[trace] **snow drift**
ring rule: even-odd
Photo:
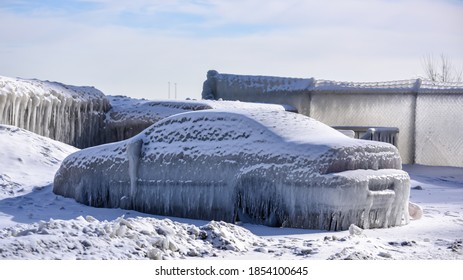
[[[100,133],[104,126],[104,120],[105,112],[109,110],[110,106],[103,93],[92,87],[82,87],[66,85],[56,82],[0,77],[0,123],[16,126],[53,139],[78,147],[87,147],[104,143],[104,133]]]
[[[98,207],[118,207],[156,214],[208,220],[241,221],[277,226],[335,230],[345,230],[353,223],[364,228],[388,227],[408,223],[409,176],[401,170],[401,159],[395,146],[384,143],[352,139],[317,121],[305,116],[280,110],[224,110],[216,109],[178,114],[161,120],[133,138],[124,141],[81,150],[66,158],[55,176],[53,193],[73,198],[82,203]]]
[[[31,224],[21,225],[0,229],[0,259],[92,259],[96,260],[107,259],[178,259],[188,257],[210,257],[217,256],[222,251],[237,252],[245,252],[253,248],[253,244],[264,244],[265,240],[254,235],[246,229],[234,225],[213,221],[199,227],[194,225],[176,222],[168,219],[159,220],[159,219],[143,217],[129,218],[120,217],[111,221],[101,221],[91,216],[80,216],[75,219],[67,220],[52,219]]]
[[[0,125],[0,197],[9,197],[21,192],[26,193],[28,188],[39,186],[43,186],[52,182],[54,172],[58,169],[61,162],[65,157],[78,150],[77,149],[65,144],[13,126],[4,125]]]

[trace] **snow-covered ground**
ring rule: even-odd
[[[1,125],[0,133],[0,259],[179,259],[183,258],[202,259],[307,259],[311,260],[338,259],[463,259],[463,168],[408,165],[404,167],[412,179],[411,201],[423,206],[424,214],[421,220],[412,220],[408,225],[385,229],[362,230],[354,227],[347,231],[332,232],[285,228],[274,228],[249,224],[234,225],[216,221],[205,221],[156,216],[120,209],[105,209],[88,207],[52,193],[52,183],[54,174],[64,157],[77,149],[14,127]]]

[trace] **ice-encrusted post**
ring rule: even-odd
[[[137,190],[138,173],[139,161],[141,154],[141,150],[143,142],[140,138],[138,140],[131,142],[127,145],[127,154],[129,165],[130,188],[130,201],[133,205],[134,202]]]

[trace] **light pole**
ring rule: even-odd
[[[177,100],[177,83],[174,83],[174,88],[175,100]]]

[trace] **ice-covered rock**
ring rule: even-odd
[[[410,217],[415,220],[421,219],[423,215],[423,211],[422,207],[415,203],[409,202],[408,209]]]
[[[0,123],[20,127],[38,134],[78,147],[87,147],[104,143],[104,133],[100,133],[104,126],[104,120],[105,112],[110,109],[109,103],[102,92],[92,87],[84,87],[72,86],[54,82],[4,77],[0,76]]]
[[[352,223],[349,227],[349,233],[351,236],[354,235],[361,235],[363,232],[363,230],[357,226],[353,224]]]
[[[81,150],[66,158],[55,176],[53,191],[57,194],[71,197],[84,204],[99,207],[119,207],[162,215],[232,222],[237,220],[276,226],[337,230],[348,229],[351,224],[366,228],[386,227],[400,225],[408,221],[409,176],[401,170],[401,160],[396,148],[389,144],[350,138],[309,117],[280,110],[248,110],[216,109],[178,114],[159,121],[133,138],[124,141]]]

